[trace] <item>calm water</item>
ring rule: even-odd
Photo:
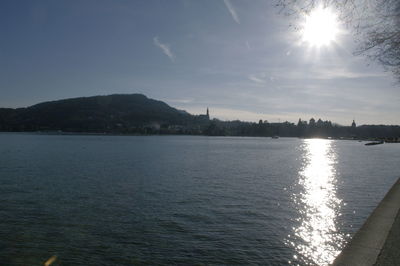
[[[101,265],[164,264],[198,265],[207,264],[252,264],[285,265],[289,263],[304,265],[322,265],[332,261],[352,234],[356,231],[400,175],[400,144],[387,144],[367,147],[356,141],[342,141],[289,139],[156,136],[137,137],[119,136],[63,136],[8,134],[0,134],[0,261],[2,265],[38,265],[55,254],[60,265]]]

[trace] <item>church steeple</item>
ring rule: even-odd
[[[354,119],[351,126],[353,128],[357,127],[356,126],[355,120]]]
[[[209,120],[209,108],[207,107],[206,115]]]

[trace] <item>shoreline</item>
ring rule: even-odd
[[[0,134],[20,134],[43,135],[47,135],[74,136],[192,136],[215,137],[254,137],[270,139],[272,138],[275,139],[275,137],[271,136],[233,135],[217,135],[195,134],[131,134],[121,133],[99,132],[76,132],[54,131],[0,131]],[[391,143],[400,143],[400,138],[399,140],[395,140],[384,138],[363,138],[341,137],[312,137],[290,136],[280,136],[277,138],[287,138],[310,139],[316,139],[339,140],[346,140],[362,142],[371,141],[382,141],[386,144]]]
[[[399,265],[400,261],[399,251],[399,242],[395,241],[399,238],[400,215],[400,177],[367,219],[360,229],[356,233],[351,240],[337,257],[331,265],[333,266],[348,265],[360,266],[377,265]],[[395,259],[397,264],[392,264]]]

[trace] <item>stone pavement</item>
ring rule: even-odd
[[[332,265],[337,266],[349,266],[400,265],[400,213],[400,180],[399,178],[369,217],[361,228],[352,239],[335,260]]]
[[[390,231],[386,241],[375,265],[377,266],[390,265],[400,265],[400,212],[399,212],[393,225]]]

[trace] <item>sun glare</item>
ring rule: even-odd
[[[338,27],[337,16],[329,8],[325,8],[319,7],[314,10],[308,15],[305,17],[305,21],[302,28],[302,40],[310,45],[319,47],[324,45],[328,45],[335,40],[338,32]]]
[[[300,215],[299,219],[300,223],[297,227],[294,227],[295,235],[300,241],[294,246],[306,265],[326,265],[332,262],[339,253],[344,242],[344,236],[338,231],[337,222],[342,202],[337,193],[337,184],[338,182],[336,172],[336,153],[334,144],[331,140],[315,139],[303,140],[302,148],[304,152],[304,163],[302,168],[299,172],[299,184],[302,192],[294,195],[294,201],[299,204],[298,208]]]

